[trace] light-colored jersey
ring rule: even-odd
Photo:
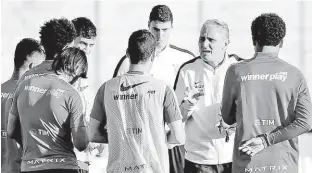
[[[109,154],[107,170],[108,173],[121,173],[125,172],[140,173],[169,173],[169,159],[164,124],[183,119],[182,118],[173,90],[163,82],[154,78],[154,77],[137,72],[129,72],[104,83],[98,91],[92,110],[91,117],[104,123],[107,127],[109,146]]]
[[[194,54],[187,50],[179,48],[173,45],[168,45],[167,47],[154,58],[153,64],[151,70],[151,74],[157,79],[165,81],[165,83],[173,87],[174,82],[179,69],[181,65],[187,61],[192,59],[194,58]],[[115,77],[126,73],[129,71],[130,63],[130,59],[125,56],[119,61],[119,62],[116,67],[115,70],[113,77]]]
[[[10,112],[13,116],[18,116],[20,120],[21,124],[23,151],[21,170],[24,171],[34,171],[50,169],[77,169],[77,162],[75,154],[73,150],[73,145],[71,132],[71,128],[82,127],[86,126],[82,101],[78,91],[66,82],[60,79],[55,75],[49,75],[51,74],[27,79],[21,82],[15,93],[13,103]]]
[[[298,143],[298,135],[311,129],[312,121],[312,108],[310,95],[303,75],[298,69],[278,58],[277,54],[267,53],[257,53],[252,59],[241,62],[230,67],[226,77],[223,96],[222,113],[222,118],[237,122],[237,127],[234,146],[233,165],[232,169],[233,173],[298,173],[298,158],[299,154]],[[242,142],[262,134],[267,134],[267,139],[271,146],[251,157],[240,151],[238,149]]]
[[[7,137],[7,130],[6,132],[7,127],[9,111],[12,102],[15,89],[17,85],[17,80],[10,79],[1,85],[1,172],[4,173],[19,173],[21,170],[21,161],[22,151],[20,147],[18,145],[16,141]]]
[[[221,99],[223,90],[223,85],[226,72],[229,66],[237,62],[238,58],[231,56],[225,58],[223,62],[216,67],[215,69],[205,62],[199,57],[191,60],[182,65],[180,68],[174,87],[180,105],[184,99],[187,88],[195,88],[202,94],[196,104],[196,110],[194,110],[190,118],[186,121],[185,126],[186,140],[185,145],[186,153],[185,158],[190,161],[195,163],[212,165],[232,162],[232,157],[234,141],[234,134],[230,135],[228,143],[225,139],[226,137],[225,133],[221,135],[217,126],[221,119],[220,112]]]

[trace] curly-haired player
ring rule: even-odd
[[[76,31],[74,26],[71,21],[65,18],[61,18],[59,19],[52,19],[44,23],[39,32],[40,36],[40,42],[43,47],[45,51],[46,56],[45,61],[42,62],[42,63],[28,71],[20,78],[20,81],[33,77],[39,76],[44,74],[49,73],[53,60],[57,54],[61,51],[66,47],[71,46],[73,45],[73,41],[76,36]]]
[[[75,27],[71,21],[65,18],[61,18],[59,19],[52,19],[44,24],[41,28],[40,33],[39,31],[40,37],[40,41],[42,45],[44,48],[46,55],[46,60],[53,60],[56,54],[60,52],[64,47],[72,43],[76,35]]]
[[[286,33],[286,25],[282,18],[273,13],[266,13],[259,16],[253,21],[251,26],[253,43],[255,50],[255,56],[251,59],[231,66],[228,70],[224,85],[222,109],[222,117],[227,124],[238,123],[234,144],[233,165],[232,169],[233,173],[240,173],[244,172],[253,173],[257,172],[270,173],[274,172],[293,173],[298,173],[298,158],[299,154],[298,145],[298,136],[310,130],[312,126],[312,108],[310,94],[304,76],[298,69],[279,58],[278,54],[283,44],[283,40]]]

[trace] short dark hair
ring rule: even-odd
[[[14,57],[14,68],[15,70],[19,70],[23,65],[27,59],[27,56],[31,55],[32,53],[37,52],[44,53],[44,52],[41,46],[37,40],[30,38],[25,38],[21,40],[16,46]]]
[[[130,60],[131,64],[137,64],[140,62],[146,62],[151,56],[155,51],[156,47],[156,41],[154,37],[149,31],[144,29],[145,30],[139,30],[132,33],[129,39],[128,43],[128,47],[127,51],[129,56],[130,56]]]
[[[61,18],[59,19],[52,19],[44,24],[41,28],[40,33],[39,31],[42,46],[43,46],[46,53],[46,59],[48,60],[52,60],[55,56],[58,53],[68,44],[72,42],[76,36],[76,33],[75,28],[71,21],[65,18]]]
[[[85,38],[92,39],[90,38],[95,38],[97,35],[97,30],[95,26],[90,19],[89,19],[85,17],[79,17],[72,20],[73,25],[74,24],[76,31],[77,37],[81,36]]]
[[[251,27],[252,37],[254,44],[258,41],[259,46],[277,46],[285,36],[286,34],[286,25],[282,18],[277,15],[278,14],[272,13],[263,13],[255,19],[252,23]]]
[[[171,11],[169,7],[165,5],[158,5],[153,7],[151,12],[150,13],[149,19],[150,23],[152,21],[159,21],[164,22],[171,21],[172,24],[173,22],[173,16]]]
[[[60,74],[58,72],[62,71],[74,77],[88,78],[87,77],[88,65],[87,58],[84,52],[78,48],[71,47],[63,49],[59,54],[58,53],[52,64],[52,69],[56,74]]]

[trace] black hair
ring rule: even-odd
[[[39,41],[36,40],[31,38],[24,38],[16,45],[14,57],[14,68],[15,70],[19,70],[23,65],[27,59],[28,56],[35,52],[37,52],[44,53],[44,52],[39,42]]]
[[[254,45],[255,45],[256,41],[261,47],[266,46],[277,46],[282,40],[285,37],[286,33],[286,25],[282,18],[277,15],[278,14],[272,13],[264,13],[257,17],[252,23],[251,27],[252,37]]]
[[[85,38],[92,39],[90,38],[95,38],[97,35],[97,30],[95,26],[90,19],[89,19],[85,17],[79,17],[72,20],[73,25],[74,24],[76,31],[77,37],[81,36]]]
[[[154,21],[158,21],[165,22],[171,21],[172,24],[173,22],[173,16],[171,11],[169,7],[165,5],[158,5],[153,7],[151,12],[150,13],[149,20],[150,22]]]
[[[156,41],[154,37],[149,31],[144,29],[145,30],[139,30],[132,33],[129,39],[128,44],[128,48],[127,50],[128,54],[130,57],[131,64],[137,64],[140,62],[144,62],[148,60],[155,51],[156,47]]]
[[[44,24],[41,28],[40,33],[39,31],[42,47],[43,45],[46,55],[46,59],[48,60],[52,60],[55,56],[57,54],[68,44],[72,42],[76,36],[76,33],[75,28],[71,21],[65,18],[61,18],[59,19],[52,19]]]

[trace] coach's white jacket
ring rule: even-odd
[[[206,63],[199,57],[191,60],[183,64],[180,69],[174,86],[179,103],[183,101],[185,91],[187,87],[195,87],[205,95],[200,96],[195,106],[197,109],[192,114],[190,118],[186,121],[185,125],[186,141],[185,146],[186,152],[185,158],[192,162],[200,164],[220,164],[232,162],[232,157],[234,141],[234,134],[230,135],[230,140],[225,143],[225,134],[220,134],[219,130],[216,126],[220,121],[221,118],[220,113],[220,109],[224,80],[228,67],[232,64],[238,62],[235,56],[229,57],[227,55],[223,62],[215,69]]]

